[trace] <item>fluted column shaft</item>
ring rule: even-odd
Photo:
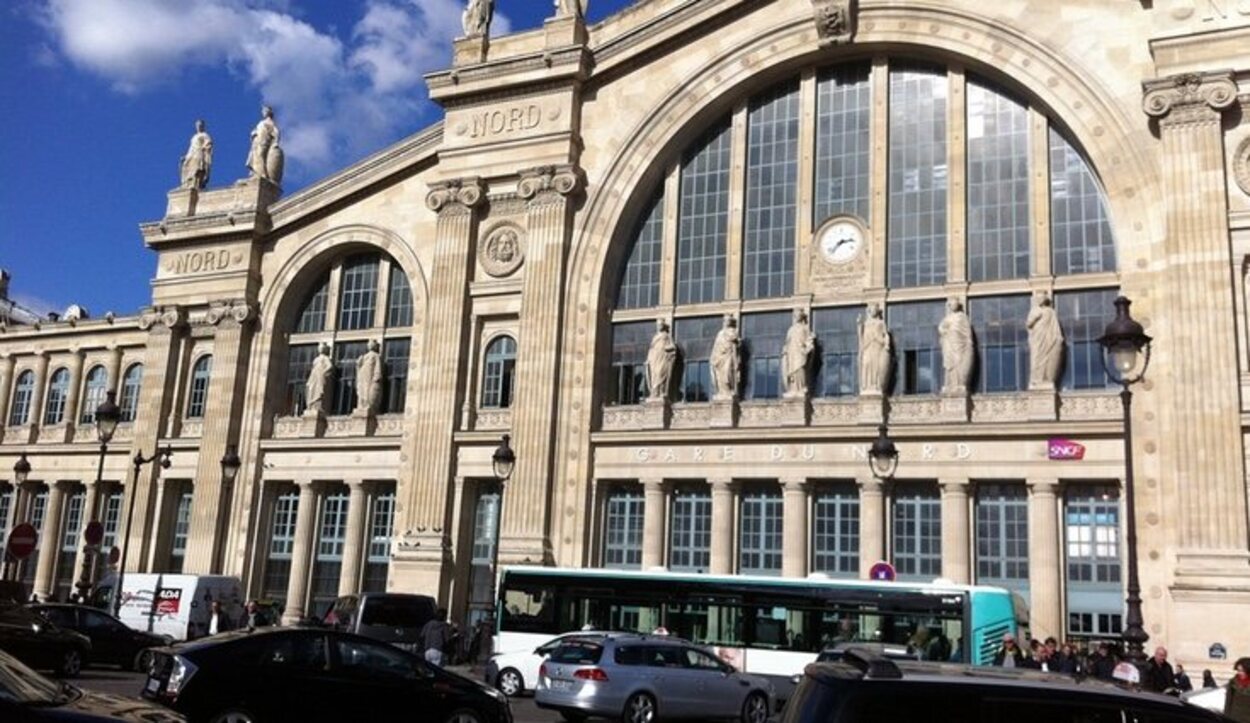
[[[1029,562],[1029,581],[1031,597],[1030,616],[1033,638],[1044,639],[1049,636],[1062,637],[1064,630],[1061,617],[1061,568],[1057,495],[1060,482],[1056,479],[1029,479],[1028,484],[1030,492],[1028,506]]]
[[[7,354],[0,357],[0,440],[3,440],[3,430],[9,420],[9,409],[10,391],[12,387],[15,362],[12,355]]]
[[[53,592],[55,567],[60,549],[60,536],[62,529],[62,519],[66,492],[65,483],[53,482],[48,485],[48,499],[42,527],[39,537],[39,554],[33,588],[33,592],[42,600],[48,600]]]
[[[941,570],[942,577],[949,579],[956,583],[967,584],[971,582],[970,547],[970,531],[968,501],[969,480],[965,478],[940,480],[941,494],[941,551],[942,559]]]
[[[808,484],[805,478],[781,480],[784,489],[783,504],[783,563],[782,572],[784,577],[805,577],[808,572],[809,563],[808,538]]]
[[[886,524],[884,508],[884,486],[880,480],[872,477],[856,480],[859,488],[860,550],[860,576],[865,579],[874,563],[886,559],[885,538]]]
[[[732,479],[708,479],[711,489],[711,529],[710,574],[732,574],[734,570],[735,533],[734,526],[735,489]]]
[[[80,350],[75,350],[72,355],[68,367],[70,379],[63,414],[63,423],[71,427],[75,426],[79,418],[79,403],[83,380],[84,355]]]
[[[106,364],[107,382],[107,389],[115,392],[120,400],[120,385],[122,354],[122,350],[115,346],[110,349]]]
[[[297,481],[299,488],[299,497],[296,518],[295,535],[291,558],[291,566],[287,592],[286,607],[283,613],[283,623],[294,624],[304,617],[308,595],[316,519],[318,515],[316,489],[314,483],[308,480]]]
[[[49,362],[49,356],[45,353],[40,353],[35,356],[34,373],[34,384],[26,423],[32,425],[40,425],[43,420],[43,403],[46,396],[46,390]]]
[[[364,553],[368,497],[366,484],[361,480],[346,480],[349,490],[348,512],[339,585],[339,595],[351,595],[359,592],[361,583],[361,573]]]
[[[666,495],[667,489],[663,479],[645,479],[641,481],[644,489],[644,516],[642,566],[644,570],[664,566],[665,531],[666,525]]]

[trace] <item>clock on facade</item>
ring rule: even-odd
[[[859,257],[864,247],[865,233],[863,226],[853,217],[835,217],[824,224],[817,237],[817,243],[821,255],[826,262],[836,266],[844,266]]]

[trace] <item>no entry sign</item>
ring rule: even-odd
[[[22,560],[30,556],[37,546],[38,533],[34,526],[28,523],[23,523],[13,528],[8,537],[6,549],[9,555],[15,559]]]
[[[879,561],[870,568],[869,575],[870,579],[880,581],[894,581],[896,578],[896,572],[894,567],[887,561]]]

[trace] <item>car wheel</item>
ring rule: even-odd
[[[144,673],[149,673],[153,662],[153,653],[149,650],[142,650],[136,655],[134,663],[134,668],[137,672]]]
[[[522,675],[516,670],[511,668],[507,668],[499,673],[497,681],[497,686],[499,690],[507,696],[512,697],[518,696],[524,692],[524,684]]]
[[[250,712],[239,709],[230,709],[214,715],[210,720],[210,723],[255,723],[255,719]]]
[[[759,692],[754,692],[747,696],[742,709],[741,719],[742,723],[765,723],[769,717],[768,702],[767,697],[763,694]]]
[[[482,716],[474,710],[468,709],[462,709],[453,712],[447,719],[445,723],[484,723]]]
[[[57,668],[57,674],[62,677],[75,677],[80,674],[83,666],[83,659],[82,652],[74,648],[65,651],[62,655],[60,663]]]
[[[627,699],[622,719],[623,723],[653,723],[657,718],[655,700],[647,693],[635,693]]]

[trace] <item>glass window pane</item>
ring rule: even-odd
[[[104,366],[98,365],[91,369],[86,378],[83,400],[81,405],[80,424],[85,425],[94,424],[96,409],[105,401],[108,389],[108,374]]]
[[[337,381],[335,385],[331,415],[348,415],[354,410],[356,402],[356,383],[355,376],[357,359],[367,351],[367,341],[339,343],[335,345],[333,353],[337,375]]]
[[[976,390],[980,392],[999,392],[1022,391],[1029,387],[1029,352],[1026,322],[1031,302],[1028,296],[975,298],[970,301],[970,314],[974,330],[978,359]]]
[[[396,414],[403,413],[407,396],[408,371],[410,358],[410,341],[407,337],[398,339],[386,339],[383,344],[382,352],[384,372],[383,383],[383,395],[381,413]]]
[[[857,578],[859,571],[859,535],[860,525],[858,488],[853,483],[830,485],[817,490],[812,499],[812,540],[813,548],[812,571],[825,573],[832,577],[842,577]]]
[[[968,278],[972,281],[1025,278],[1030,270],[1029,203],[1028,181],[1029,125],[1027,107],[977,79],[969,79],[967,86],[967,208]]]
[[[296,333],[307,333],[323,331],[325,327],[326,317],[326,306],[329,282],[329,275],[327,271],[316,283],[313,290],[306,299],[300,308],[295,330]]]
[[[389,572],[390,550],[393,527],[395,500],[394,484],[374,495],[362,592],[385,592]]]
[[[937,328],[946,312],[944,301],[927,301],[913,303],[891,304],[887,311],[887,318],[894,346],[894,357],[895,367],[893,385],[894,393],[903,395],[920,394],[935,394],[940,391],[942,382],[942,366]]]
[[[1120,520],[1120,498],[1118,486],[1111,484],[1075,484],[1068,487],[1064,496],[1064,515],[1067,588],[1070,634],[1086,637],[1106,636],[1118,633],[1124,608],[1124,596],[1121,579]]]
[[[262,592],[263,597],[280,600],[285,599],[295,536],[295,528],[298,509],[299,495],[296,491],[278,495],[273,501],[271,527]]]
[[[815,397],[845,397],[858,395],[858,321],[865,313],[864,307],[846,307],[844,308],[816,309],[812,312],[812,327],[817,339],[817,369]]]
[[[143,365],[135,364],[128,368],[123,377],[121,391],[121,397],[119,405],[121,414],[120,422],[133,422],[136,417],[143,375]]]
[[[314,361],[318,354],[318,344],[292,345],[288,351],[288,360],[286,396],[283,408],[288,415],[300,415],[305,411],[307,403],[306,396],[306,386]]]
[[[1115,248],[1105,196],[1095,176],[1082,155],[1059,131],[1052,126],[1049,133],[1050,156],[1052,271],[1057,275],[1115,271],[1117,262]]]
[[[716,336],[722,328],[723,321],[722,317],[697,317],[699,318],[677,319],[674,325],[674,338],[680,350],[679,358],[681,369],[679,399],[685,402],[707,402],[713,394],[709,361],[712,347]]]
[[[14,387],[10,409],[9,426],[21,426],[27,424],[29,417],[30,405],[34,387],[34,373],[28,369],[20,374]]]
[[[379,268],[379,258],[375,256],[356,256],[345,259],[342,269],[339,317],[338,329],[343,330],[355,330],[371,328],[374,324]]]
[[[58,425],[64,421],[64,415],[70,381],[68,369],[62,368],[54,372],[48,384],[43,422],[47,426]]]
[[[711,520],[711,495],[705,483],[694,486],[682,486],[673,491],[670,506],[670,544],[669,567],[675,571],[707,572],[710,564]]]
[[[866,63],[844,65],[821,71],[817,83],[817,120],[815,193],[813,222],[816,227],[834,215],[850,214],[868,221],[870,214],[870,193],[872,185],[870,158],[870,125],[871,97],[870,66]]]
[[[893,540],[894,564],[900,579],[930,580],[941,575],[941,506],[939,494],[936,486],[929,484],[904,483],[899,486],[893,497]]]
[[[982,483],[977,486],[975,504],[975,523],[976,583],[1002,586],[1019,592],[1028,600],[1029,555],[1028,550],[1028,490],[1023,481]]]
[[[682,304],[721,301],[725,295],[726,250],[732,134],[727,117],[710,130],[695,146],[684,160],[681,169],[676,300]]]
[[[389,281],[387,327],[410,327],[413,322],[413,303],[411,287],[407,276],[402,268],[396,263],[392,262]]]
[[[784,390],[782,380],[781,353],[784,346],[786,333],[792,321],[791,314],[786,312],[743,315],[741,325],[743,362],[746,372],[744,399],[780,399]]]
[[[948,82],[945,70],[916,64],[892,64],[890,73],[889,148],[889,200],[887,261],[889,285],[895,287],[910,287],[940,284],[946,281],[947,204],[948,175],[946,113]]]
[[[746,299],[769,298],[791,295],[794,287],[795,235],[798,177],[798,149],[800,108],[798,83],[793,82],[751,100],[748,117],[748,140],[746,190],[746,210],[743,252],[742,296]]]
[[[1113,303],[1119,291],[1114,289],[1059,293],[1055,297],[1055,304],[1064,338],[1065,348],[1065,366],[1062,379],[1062,389],[1069,390],[1110,388],[1115,384],[1107,374],[1102,362],[1103,355],[1101,346],[1097,341],[1103,333],[1106,325],[1115,315]]]
[[[662,190],[654,195],[634,236],[633,245],[623,273],[617,299],[617,308],[638,308],[656,306],[659,302],[660,279],[661,273],[664,209],[664,199]]]
[[[504,335],[492,340],[488,346],[485,356],[485,366],[483,379],[482,408],[510,408],[512,399],[515,370],[517,345],[512,337]]]
[[[604,547],[603,567],[637,569],[641,568],[642,552],[642,536],[644,513],[644,496],[641,490],[632,487],[614,489],[605,501]]]
[[[203,418],[211,373],[211,367],[212,359],[211,355],[204,355],[197,360],[192,370],[186,415],[187,418]]]
[[[776,489],[747,489],[740,497],[740,527],[739,531],[740,549],[740,574],[780,575],[782,567],[782,538],[783,504],[781,492]]]

